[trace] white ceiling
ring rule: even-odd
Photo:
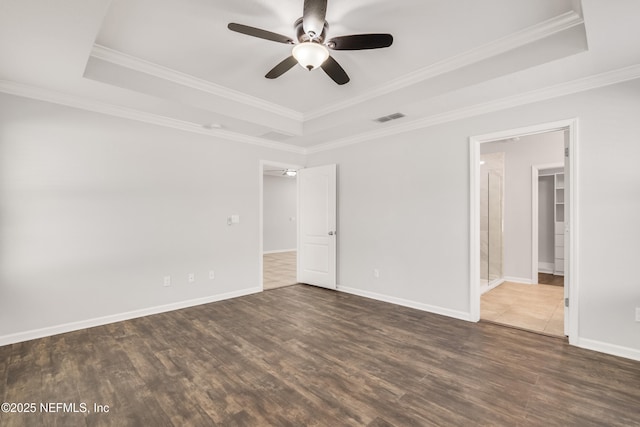
[[[294,38],[293,22],[302,15],[302,0],[285,0],[280,2],[211,0],[112,0],[95,43],[114,50],[304,113],[338,102],[437,62],[556,16],[572,9],[568,0],[538,0],[534,1],[494,0],[480,1],[474,0],[444,1],[406,0],[401,2],[332,0],[328,6],[329,36],[373,32],[387,32],[395,35],[395,43],[390,49],[332,53],[352,77],[351,84],[340,88],[321,71],[310,73],[301,67],[294,68],[275,82],[262,78],[271,68],[291,53],[290,46],[254,38],[228,31],[228,22],[237,22],[270,30]],[[510,20],[503,20],[500,14],[489,14],[480,22],[476,17],[486,10],[509,10]]]
[[[400,1],[328,0],[329,37],[356,33],[387,32],[394,35],[394,44],[386,49],[363,51],[331,51],[352,79],[347,85],[338,86],[320,70],[309,72],[297,66],[276,80],[264,79],[264,74],[290,54],[290,46],[231,32],[226,27],[229,22],[237,22],[294,37],[293,22],[302,15],[302,0],[265,1],[175,0],[0,0],[0,90],[236,140],[298,151],[382,135],[522,101],[524,92],[531,101],[564,93],[640,76],[640,2],[634,0],[404,0]],[[379,125],[372,119],[397,112],[405,113],[405,118]],[[201,127],[215,122],[220,128]]]

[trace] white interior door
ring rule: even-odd
[[[297,278],[298,282],[329,288],[336,290],[336,164],[298,170],[298,204],[299,208],[298,217],[298,259]]]

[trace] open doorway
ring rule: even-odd
[[[538,279],[537,283],[555,286],[564,286],[565,257],[564,252],[565,190],[565,168],[563,162],[551,164],[537,165],[532,166],[532,269],[532,277]]]
[[[577,314],[577,288],[572,274],[571,237],[575,238],[572,206],[570,202],[576,184],[571,173],[572,158],[568,155],[575,146],[575,121],[566,121],[471,138],[471,274],[471,320],[482,319],[556,336],[576,335],[573,320]],[[551,194],[544,194],[545,209],[538,218],[540,185]],[[539,228],[541,223],[545,233],[554,233],[553,237],[545,234],[540,243]],[[573,310],[565,307],[570,293]],[[552,184],[546,176],[553,176]],[[554,198],[550,204],[548,195]]]
[[[531,170],[546,171],[546,167],[535,166],[542,164],[560,166],[550,172],[556,172],[552,177],[554,181],[563,183],[564,131],[560,130],[483,143],[480,148],[481,264],[481,286],[488,276],[490,286],[482,288],[480,319],[554,336],[564,336],[564,293],[562,288],[548,283],[540,284],[539,265],[538,259],[554,261],[554,205],[545,203],[559,185],[552,185],[549,193],[543,192],[540,197],[539,190],[547,190],[546,179],[539,186],[540,174],[533,176]],[[563,269],[558,270],[550,269],[552,281],[562,283]],[[561,237],[555,241],[561,252],[564,245]],[[542,257],[535,256],[535,252],[540,250]],[[542,275],[543,282],[550,277]],[[548,221],[548,213],[553,217]],[[562,259],[562,254],[555,257]]]
[[[297,184],[297,176],[298,166],[277,163],[261,162],[261,255],[262,290],[269,290],[297,284],[297,223],[298,219]]]

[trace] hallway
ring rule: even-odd
[[[273,253],[263,255],[263,290],[269,290],[292,285],[297,283],[296,265],[297,261],[297,251],[290,251],[288,252]]]

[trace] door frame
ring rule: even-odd
[[[259,237],[259,252],[258,256],[259,262],[259,284],[262,292],[264,289],[264,267],[263,263],[264,247],[264,175],[265,167],[273,167],[285,169],[296,169],[296,170],[304,168],[304,166],[271,161],[267,160],[260,160],[259,163]],[[299,207],[297,207],[296,218],[298,218],[298,211]],[[298,228],[296,225],[296,233],[298,232]],[[297,196],[297,190],[296,192],[296,198]],[[298,205],[297,200],[296,203]]]
[[[554,163],[552,164],[532,165],[532,231],[531,235],[532,241],[531,280],[531,284],[538,284],[539,262],[539,229],[538,225],[539,215],[539,182],[540,172],[550,169],[557,169],[562,168],[564,171],[564,163]]]
[[[570,297],[568,339],[570,344],[577,345],[578,338],[579,306],[579,282],[578,273],[579,269],[578,236],[579,225],[578,202],[578,117],[564,120],[556,121],[469,137],[470,151],[470,184],[469,275],[469,312],[470,320],[476,322],[480,320],[480,177],[480,144],[507,139],[560,130],[568,132],[569,163],[569,211],[568,224],[565,216],[565,227],[568,233],[565,244],[567,245],[567,256],[565,268],[565,283],[568,288]]]

